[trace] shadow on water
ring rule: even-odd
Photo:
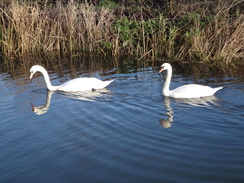
[[[28,76],[31,66],[38,64],[43,66],[46,70],[52,73],[57,73],[58,78],[75,78],[81,74],[85,74],[88,75],[94,72],[99,70],[101,75],[109,75],[108,71],[113,68],[117,68],[118,65],[116,61],[113,62],[110,57],[106,57],[86,55],[71,55],[61,56],[57,54],[52,54],[48,55],[45,55],[37,57],[27,57],[19,58],[18,60],[8,59],[5,60],[0,63],[0,72],[8,73],[13,79],[17,79],[24,75]],[[111,73],[116,71],[112,70]]]
[[[239,77],[243,76],[242,71],[244,66],[243,62],[235,63],[235,66],[230,65],[221,67],[209,64],[208,63],[196,62],[193,63],[189,62],[158,60],[140,60],[140,61],[132,56],[124,55],[119,56],[121,57],[114,57],[94,54],[94,55],[84,53],[64,54],[57,53],[53,52],[53,53],[42,55],[43,54],[27,55],[23,55],[17,59],[11,58],[1,58],[0,63],[0,72],[7,73],[13,78],[16,79],[25,75],[29,76],[29,71],[32,66],[37,64],[41,65],[49,71],[52,71],[52,73],[57,73],[59,78],[67,77],[74,78],[81,74],[85,74],[89,75],[90,73],[95,72],[99,70],[101,75],[107,75],[115,73],[128,73],[132,71],[132,69],[136,73],[137,69],[149,67],[158,67],[162,64],[166,62],[170,62],[175,70],[176,70],[175,74],[181,74],[185,76],[193,75],[201,77],[215,76],[220,77],[225,76]]]

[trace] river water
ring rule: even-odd
[[[182,75],[180,70],[174,70],[171,88],[190,83],[199,83],[208,85],[212,87],[223,86],[222,90],[218,91],[215,96],[194,100],[190,99],[186,100],[163,97],[161,93],[165,76],[158,74],[158,67],[148,67],[119,73],[118,68],[112,68],[106,72],[99,70],[92,72],[76,72],[74,77],[93,76],[103,80],[116,79],[106,89],[99,91],[76,93],[48,92],[42,76],[38,74],[29,82],[28,72],[22,72],[20,68],[16,68],[15,76],[6,71],[0,72],[0,150],[0,182],[16,182],[20,183],[33,182],[45,182],[74,183],[78,182],[137,183],[185,182],[189,183],[202,182],[244,182],[244,77],[219,77],[211,76],[206,79],[192,75]],[[48,69],[53,84],[59,84],[72,78],[67,69],[61,77],[56,71]]]

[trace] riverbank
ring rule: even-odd
[[[53,52],[58,52],[61,54],[71,54],[76,53],[93,55],[98,54],[105,56],[118,57],[123,55],[132,56],[139,61],[156,60],[171,60],[190,63],[195,62],[221,66],[232,65],[242,60],[244,56],[244,19],[242,5],[244,0],[234,1],[204,1],[196,0],[189,3],[178,1],[163,2],[156,4],[150,4],[146,1],[143,3],[121,4],[110,1],[104,0],[96,4],[86,2],[82,3],[57,1],[56,3],[41,3],[38,1],[19,1],[2,1],[0,6],[1,26],[1,51],[4,56],[19,57],[26,54],[36,54],[41,55]]]

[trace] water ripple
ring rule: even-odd
[[[1,120],[0,135],[2,142],[0,146],[1,169],[0,180],[4,182],[32,182],[38,180],[42,182],[171,182],[237,182],[243,179],[244,150],[243,135],[244,126],[243,122],[243,89],[233,84],[232,80],[225,83],[218,83],[226,86],[214,97],[191,100],[173,99],[162,96],[162,81],[158,78],[158,74],[152,70],[142,70],[127,74],[115,74],[108,77],[117,79],[108,87],[109,91],[80,93],[47,92],[43,83],[37,86],[35,82],[25,84],[25,80],[20,80],[21,86],[17,86],[12,82],[6,82],[9,89],[1,91],[1,109],[0,113],[4,120]],[[181,84],[183,79],[175,77],[173,85]],[[192,82],[187,77],[186,82]],[[31,112],[31,102],[34,105]],[[54,82],[59,83],[54,77]],[[161,126],[167,123],[168,126]]]

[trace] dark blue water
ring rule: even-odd
[[[142,183],[181,182],[193,183],[198,182],[244,182],[244,89],[243,78],[209,78],[208,80],[198,79],[198,82],[214,87],[225,86],[222,90],[218,91],[214,97],[191,100],[185,100],[166,98],[161,95],[164,78],[157,73],[157,68],[146,68],[138,71],[125,74],[112,74],[100,77],[99,72],[90,74],[105,80],[116,79],[106,90],[82,93],[63,93],[59,92],[51,93],[47,91],[42,77],[36,77],[30,82],[26,74],[20,74],[14,79],[5,73],[1,73],[0,86],[0,182],[16,182],[20,183],[33,182],[54,182],[65,183],[92,182],[133,183],[138,182]],[[194,76],[184,77],[180,75],[174,75],[170,88],[197,81]],[[52,72],[52,82],[57,85],[62,79]]]

